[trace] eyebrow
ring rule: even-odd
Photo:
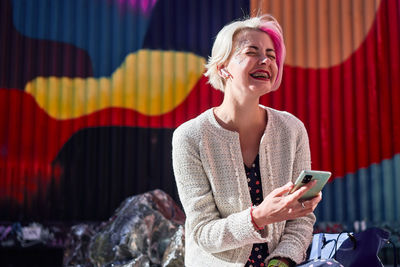
[[[249,46],[248,47],[248,48],[252,48],[253,49],[258,50],[260,49],[256,46],[251,45]],[[267,51],[265,52],[274,52],[275,54],[275,50],[271,48],[269,48],[265,50]]]

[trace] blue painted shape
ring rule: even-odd
[[[250,5],[250,0],[204,0],[198,1],[176,0],[159,0],[152,13],[152,18],[144,42],[143,47],[149,49],[183,51],[192,52],[200,56],[207,58],[210,53],[215,37],[225,24],[244,17],[245,15],[249,15]]]
[[[318,223],[325,222],[338,222],[350,225],[355,221],[363,221],[375,223],[390,222],[396,222],[400,221],[400,154],[396,154],[393,158],[385,160],[378,164],[373,164],[366,168],[361,169],[354,173],[347,174],[343,177],[338,177],[332,182],[327,184],[323,191],[323,199],[315,211]]]
[[[142,48],[144,38],[150,20],[149,16],[137,9],[132,8],[128,3],[122,4],[118,1],[98,0],[13,0],[13,21],[16,29],[24,35],[32,38],[56,41],[71,44],[87,51],[92,61],[94,77],[109,76],[122,64],[128,54],[136,51]]]

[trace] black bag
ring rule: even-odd
[[[357,267],[362,266],[369,267],[379,267],[384,266],[378,256],[379,252],[382,248],[389,240],[390,233],[382,229],[378,228],[369,228],[364,231],[351,235],[344,241],[336,252],[334,258],[346,267]],[[395,266],[397,265],[395,261]]]
[[[344,267],[343,265],[338,262],[334,259],[312,259],[314,260],[309,260],[300,264],[301,265],[296,265],[296,267]]]
[[[339,234],[326,234],[322,233],[314,235],[309,261],[298,266],[318,266],[312,263],[318,261],[319,264],[323,264],[324,260],[333,259],[345,267],[384,267],[378,256],[378,254],[384,245],[389,242],[390,233],[380,228],[369,228],[365,230],[354,234],[352,233],[343,232]],[[394,267],[398,266],[397,265],[396,250],[394,253]],[[328,266],[332,264],[328,262],[326,265],[317,265],[320,266]]]

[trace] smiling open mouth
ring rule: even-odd
[[[250,76],[256,79],[267,80],[269,80],[271,77],[270,73],[266,71],[257,71],[255,72],[250,74]]]

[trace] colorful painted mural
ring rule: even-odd
[[[363,220],[374,223],[400,221],[400,130],[400,0],[345,1],[311,0],[292,1],[284,0],[187,1],[183,0],[51,0],[5,0],[0,3],[0,221],[62,220],[67,221],[107,219],[125,197],[159,188],[178,200],[171,165],[171,139],[173,130],[183,122],[220,103],[223,94],[211,88],[203,74],[205,62],[210,52],[213,40],[220,28],[229,21],[259,12],[271,13],[282,23],[288,50],[281,89],[261,99],[263,104],[293,113],[304,122],[309,132],[314,169],[330,170],[334,176],[324,191],[324,199],[317,211],[319,221],[333,221],[345,223]]]
[[[310,138],[313,168],[331,170],[334,176],[324,193],[324,199],[316,212],[320,221],[329,221],[350,222],[363,220],[371,222],[388,221],[400,221],[400,199],[396,196],[400,189],[400,140],[398,136],[400,128],[400,83],[398,75],[400,71],[399,63],[400,27],[399,1],[392,0],[372,1],[355,0],[349,1],[306,0],[298,1],[271,1],[252,1],[253,8],[274,14],[282,22],[288,49],[288,53],[283,84],[279,91],[266,100],[266,104],[292,112],[302,119],[306,125]]]

